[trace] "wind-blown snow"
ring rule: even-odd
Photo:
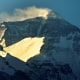
[[[14,10],[13,14],[11,15],[5,12],[0,14],[0,22],[7,21],[23,21],[24,20],[33,18],[38,17],[42,17],[46,19],[47,19],[48,16],[47,16],[50,12],[51,10],[47,8],[40,8],[34,7],[31,7],[23,9],[18,9]]]
[[[44,43],[43,44],[44,37],[40,37],[42,38],[26,38],[17,43],[3,49],[9,53],[11,53],[9,54],[25,62],[30,58],[34,56],[39,54],[40,52],[41,47]]]

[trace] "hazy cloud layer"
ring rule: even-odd
[[[11,15],[5,12],[4,13],[0,13],[0,22],[7,21],[21,21],[27,19],[33,18],[36,17],[40,17],[40,16],[45,18],[46,20],[47,16],[51,10],[47,8],[40,8],[34,7],[30,7],[28,8],[22,9],[18,9],[14,10],[13,14]]]

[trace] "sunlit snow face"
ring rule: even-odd
[[[9,54],[25,62],[32,57],[36,56],[36,55],[40,54],[40,50],[42,46],[44,43],[43,44],[44,38],[44,37],[39,38],[35,37],[36,38],[32,38],[28,37],[30,38],[26,38],[17,43],[14,44],[8,47],[4,48],[5,51],[9,53],[11,53]],[[2,55],[3,57],[3,54]]]

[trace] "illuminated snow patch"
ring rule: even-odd
[[[43,44],[44,37],[40,37],[42,38],[26,38],[12,45],[5,48],[3,49],[11,55],[25,62],[30,58],[36,55],[40,54],[40,50],[42,46],[44,43]]]

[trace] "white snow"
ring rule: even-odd
[[[7,52],[11,54],[9,55],[11,55],[25,62],[30,58],[41,53],[40,52],[41,47],[44,43],[43,44],[44,37],[40,37],[42,38],[26,38],[17,43],[14,44],[3,49]]]

